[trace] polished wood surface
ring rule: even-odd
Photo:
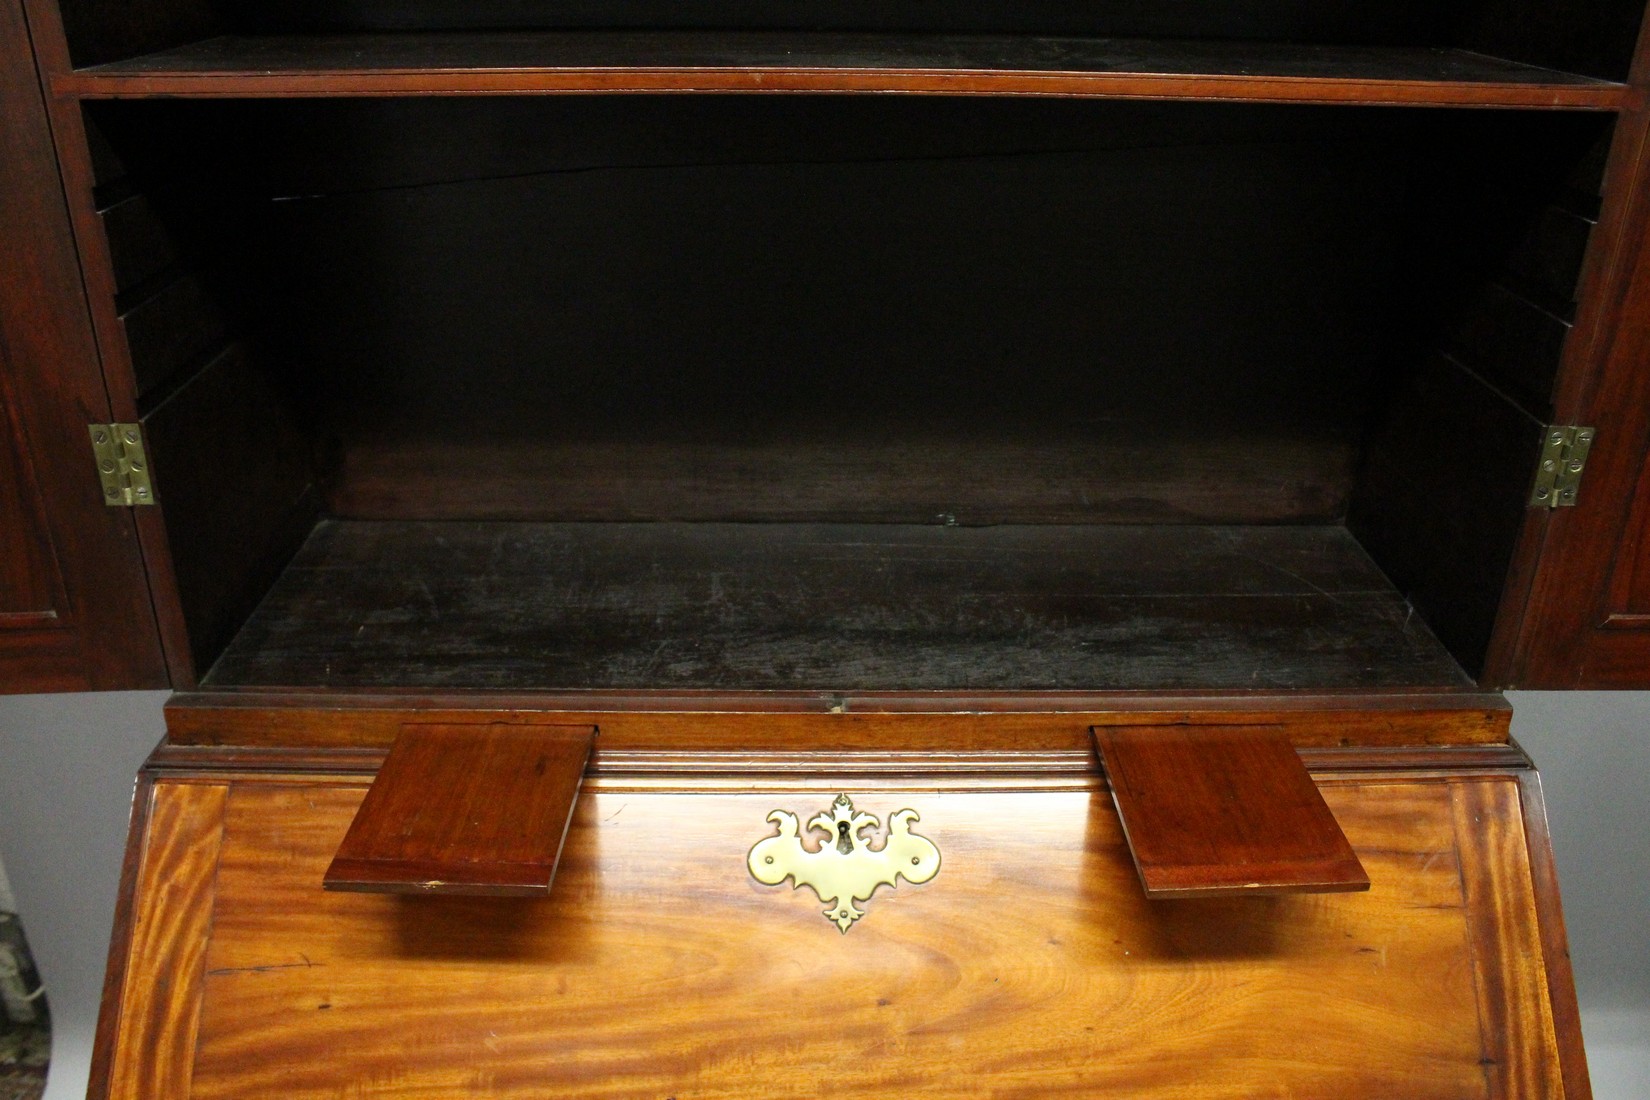
[[[1621,85],[1459,51],[1245,42],[1015,37],[668,32],[582,32],[319,36],[224,36],[61,76],[53,83],[57,93],[81,96],[361,95],[659,91],[826,91],[1067,95],[1610,109],[1620,102]]]
[[[1276,730],[1222,726],[1096,727],[1093,734],[1134,863],[1148,898],[1163,899],[1367,890],[1371,882],[1287,736]]]
[[[47,102],[63,197],[66,201],[83,284],[79,298],[89,313],[102,368],[102,400],[108,403],[110,420],[127,423],[142,419],[138,385],[123,327],[109,233],[102,213],[127,192],[100,195],[94,165],[98,160],[89,141],[85,116],[76,102],[53,96]],[[188,631],[180,602],[166,515],[164,487],[157,486],[158,506],[131,509],[123,515],[136,531],[132,554],[141,556],[148,587],[139,597],[150,609],[158,631],[165,672],[174,687],[187,688],[197,683]],[[98,4],[99,12],[78,11],[97,33],[126,44],[149,41],[170,19],[172,1]],[[69,48],[63,33],[63,18],[54,0],[25,0],[37,68],[42,78],[69,68]],[[136,682],[110,686],[136,687]]]
[[[1078,778],[984,791],[962,780],[914,788],[895,779],[851,781],[856,807],[882,816],[910,806],[942,853],[942,870],[930,884],[879,891],[849,935],[825,921],[812,894],[759,886],[744,869],[745,851],[770,831],[768,811],[821,809],[840,787],[826,766],[805,786],[702,780],[668,792],[620,779],[588,781],[569,834],[556,893],[546,901],[382,897],[322,892],[319,878],[363,796],[360,780],[289,777],[231,784],[214,887],[192,1079],[151,1097],[329,1096],[369,1086],[393,1095],[461,1092],[469,1096],[752,1096],[850,1096],[1003,1094],[1159,1097],[1282,1094],[1428,1098],[1584,1096],[1554,1083],[1558,1054],[1541,970],[1527,965],[1538,944],[1517,780],[1507,776],[1325,778],[1325,796],[1372,873],[1369,893],[1152,903],[1141,897],[1119,824],[1103,791]],[[140,910],[190,909],[184,895],[147,882],[137,895]],[[161,781],[156,803],[201,798],[188,783]],[[1486,1071],[1486,1050],[1504,1061]]]
[[[524,694],[223,691],[174,695],[167,707],[168,738],[173,744],[254,748],[373,748],[386,751],[409,719],[434,722],[530,721],[598,725],[602,732],[598,755],[613,751],[823,751],[827,749],[895,749],[921,752],[1050,750],[1092,754],[1091,725],[1245,724],[1282,730],[1298,747],[1358,746],[1402,751],[1422,746],[1501,745],[1508,743],[1511,710],[1503,697],[1476,693],[1233,693],[1222,695],[1122,693],[867,693],[577,692]]]
[[[594,727],[508,724],[445,725],[408,723],[392,747],[322,880],[328,890],[389,893],[533,896],[549,894],[594,737]]]
[[[1551,998],[1554,1027],[1558,1040],[1561,1070],[1566,1096],[1591,1096],[1590,1076],[1583,1047],[1579,1008],[1556,869],[1551,845],[1534,840],[1529,846],[1529,870],[1535,894],[1542,957]],[[1532,838],[1547,838],[1549,830],[1540,775],[1532,770],[1519,774],[1525,833]]]
[[[1575,507],[1531,514],[1522,534],[1497,623],[1487,680],[1505,685],[1536,688],[1635,687],[1650,679],[1650,600],[1642,567],[1650,526],[1650,371],[1650,250],[1650,110],[1640,96],[1620,113],[1604,174],[1601,206],[1582,276],[1575,319],[1551,393],[1554,423],[1594,426],[1598,431]],[[1641,31],[1630,80],[1639,89],[1650,85],[1650,35]]]
[[[28,27],[18,0],[0,2],[0,214],[5,259],[0,264],[0,692],[39,692],[165,686],[167,681],[131,513],[104,505],[89,449],[87,425],[113,420],[87,310],[83,285]]]
[[[118,1036],[110,1053],[107,1078],[93,1081],[92,1096],[117,1100],[189,1096],[193,1048],[196,1043],[203,975],[219,885],[217,871],[224,834],[224,815],[229,787],[216,784],[176,784],[153,790],[149,812],[136,818],[146,824],[146,844],[134,878],[128,884],[133,899],[118,1010]]]
[[[810,525],[798,524],[518,524],[323,521],[206,678],[209,686],[481,689],[976,690],[1466,687],[1466,677],[1342,528],[1330,527]]]
[[[1522,810],[1509,810],[1505,794],[1480,785],[1455,784],[1451,791],[1457,833],[1471,835],[1489,858],[1462,865],[1462,887],[1470,919],[1493,928],[1506,950],[1481,961],[1475,972],[1481,1011],[1500,1024],[1485,1033],[1486,1071],[1496,1092],[1514,1096],[1566,1096],[1557,1042],[1552,995],[1545,968],[1533,968],[1530,961],[1544,957],[1538,903],[1526,904],[1519,899],[1535,899]],[[1528,1051],[1528,1057],[1508,1057],[1511,1051]]]

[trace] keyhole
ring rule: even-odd
[[[838,837],[836,847],[841,854],[851,854],[853,847],[850,831],[850,825],[846,822],[837,822]]]

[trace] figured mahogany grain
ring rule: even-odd
[[[464,1095],[475,1097],[957,1097],[978,1095],[1167,1098],[1278,1095],[1453,1100],[1560,1096],[1519,1090],[1553,1057],[1550,1017],[1525,935],[1533,911],[1515,780],[1499,775],[1465,781],[1485,827],[1459,831],[1451,781],[1404,778],[1325,780],[1325,796],[1375,875],[1371,892],[1151,903],[1141,897],[1116,816],[1100,787],[982,789],[967,779],[924,790],[836,775],[822,768],[812,789],[740,779],[696,790],[600,786],[578,802],[555,896],[542,903],[473,898],[410,898],[321,892],[316,881],[361,800],[362,784],[293,775],[232,783],[220,862],[195,871],[216,883],[198,1041],[184,1050],[133,1048],[144,1036],[121,1032],[123,1055],[193,1059],[192,1098]],[[938,844],[945,863],[932,883],[879,890],[849,935],[825,921],[811,892],[761,886],[748,877],[744,853],[770,831],[769,810],[820,810],[844,783],[863,812],[918,811],[914,830]],[[1534,1017],[1502,1042],[1508,1018],[1479,1004],[1477,975],[1487,969],[1506,983],[1507,1003]],[[167,912],[186,895],[148,879],[134,899],[139,912]],[[1492,876],[1506,893],[1494,903],[1463,886],[1463,875]],[[1492,1048],[1509,1062],[1493,1079],[1481,1061]],[[158,804],[180,797],[185,783],[160,781]]]
[[[1260,727],[1095,727],[1094,737],[1146,896],[1153,898],[1193,898],[1240,894],[1356,891],[1369,889],[1369,878],[1285,733]]]
[[[1592,1095],[1589,1072],[1582,1040],[1579,1007],[1562,906],[1561,892],[1553,856],[1540,775],[1529,770],[1519,776],[1520,801],[1523,813],[1523,828],[1540,938],[1540,954],[1544,965],[1564,1095],[1572,1100],[1584,1100]]]
[[[495,724],[477,725],[407,725],[397,739],[323,879],[326,889],[365,892],[505,895],[548,894],[594,737],[594,727]]]
[[[134,820],[147,831],[138,871],[128,885],[133,899],[118,1006],[105,1003],[104,1012],[118,1011],[116,1041],[107,1058],[108,1078],[94,1082],[92,1095],[110,1100],[169,1100],[189,1095],[206,957],[210,939],[228,784],[172,784],[154,792],[147,817],[139,813]]]
[[[1504,951],[1478,961],[1475,970],[1481,1013],[1498,1024],[1485,1032],[1486,1073],[1497,1096],[1565,1096],[1567,1091],[1561,1068],[1546,968],[1532,967],[1529,961],[1544,957],[1538,909],[1519,904],[1518,898],[1533,896],[1532,871],[1522,816],[1504,813],[1505,793],[1493,787],[1469,782],[1450,785],[1457,833],[1499,857],[1462,867],[1463,891],[1472,917],[1495,929]],[[1508,1058],[1510,1050],[1530,1051],[1531,1057]]]

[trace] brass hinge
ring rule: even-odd
[[[1554,425],[1544,429],[1543,445],[1530,501],[1531,506],[1552,508],[1569,507],[1576,505],[1579,484],[1596,431],[1594,427]]]
[[[141,426],[137,424],[90,424],[89,432],[105,503],[111,506],[132,506],[151,505],[155,502]]]

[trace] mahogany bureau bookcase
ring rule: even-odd
[[[171,686],[167,737],[140,774],[93,1071],[94,1097],[1223,1097],[1586,1098],[1589,1087],[1537,772],[1511,738],[1503,688],[1650,685],[1650,254],[1650,59],[1637,0],[980,0],[729,0],[0,0],[0,674],[11,691]]]

